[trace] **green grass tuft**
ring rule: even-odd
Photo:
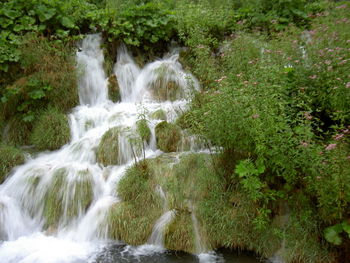
[[[0,162],[0,184],[5,180],[6,176],[10,171],[12,168],[16,166],[24,163],[25,159],[23,152],[19,149],[16,148],[12,146],[2,145],[0,145],[0,157],[1,155]]]
[[[119,136],[120,132],[121,132],[119,127],[115,127],[110,129],[103,135],[103,136],[98,147],[96,155],[97,161],[105,166],[118,164],[119,142]]]
[[[110,233],[111,237],[118,240],[122,240],[127,243],[133,245],[140,245],[146,243],[152,232],[153,227],[156,221],[162,214],[162,201],[155,191],[155,187],[150,178],[150,171],[149,171],[147,162],[142,161],[127,170],[126,175],[123,177],[118,186],[118,196],[123,200],[112,207],[108,216],[108,222],[110,229]]]
[[[108,94],[110,99],[114,102],[119,102],[121,99],[120,90],[117,78],[118,77],[114,74],[108,78]]]
[[[163,121],[156,126],[155,131],[156,135],[157,145],[159,149],[165,152],[173,152],[177,151],[178,145],[181,139],[181,130],[177,125]]]
[[[165,112],[163,111],[165,110],[160,109],[156,111],[152,113],[151,113],[150,117],[151,119],[160,120],[167,121],[167,117]]]
[[[33,131],[30,138],[31,143],[36,146],[37,149],[42,150],[54,150],[58,149],[70,141],[70,130],[67,115],[60,113],[54,109],[50,109],[42,114],[39,118],[34,124]]]

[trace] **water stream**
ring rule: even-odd
[[[9,177],[0,187],[0,241],[0,263],[49,263],[112,262],[136,262],[141,257],[147,259],[147,255],[159,255],[151,260],[143,262],[186,262],[172,260],[170,255],[167,259],[163,245],[163,230],[176,214],[164,204],[164,213],[155,224],[153,233],[148,240],[150,244],[136,248],[108,240],[108,227],[106,223],[106,215],[111,206],[120,201],[115,190],[126,169],[134,163],[134,153],[128,140],[136,131],[136,123],[142,114],[150,114],[160,109],[165,112],[169,122],[175,120],[180,112],[185,109],[192,90],[199,88],[197,81],[191,74],[185,72],[177,61],[178,55],[172,54],[162,59],[148,64],[142,69],[137,66],[125,47],[120,47],[114,71],[118,78],[121,96],[121,103],[114,103],[108,99],[107,79],[103,70],[103,54],[100,48],[101,40],[100,34],[87,36],[82,42],[77,55],[78,68],[81,72],[79,83],[80,105],[73,109],[69,116],[71,133],[71,142],[56,151],[44,152],[28,159],[25,164],[14,169]],[[96,150],[105,132],[114,127],[121,127],[123,131],[119,136],[119,161],[118,165],[104,167],[96,162]],[[145,147],[145,157],[153,157],[163,153],[156,147],[154,128],[161,120],[149,120],[152,137]],[[175,92],[159,94],[152,89],[155,85],[162,85],[162,81],[172,83],[181,88]],[[61,205],[61,214],[50,214],[50,205]],[[212,262],[223,262],[216,259],[211,258]],[[192,258],[190,262],[195,262],[199,259]],[[197,229],[197,239],[201,238]],[[202,247],[200,253],[207,252]],[[190,148],[195,148],[195,142]],[[46,227],[52,224],[56,227]],[[163,259],[158,261],[157,257]],[[140,153],[136,152],[140,158]],[[89,200],[86,196],[91,196]]]

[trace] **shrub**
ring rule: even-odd
[[[142,140],[148,142],[149,144],[151,137],[151,131],[149,127],[148,128],[147,120],[145,119],[141,119],[136,122],[137,130],[138,133]]]
[[[59,148],[70,141],[70,130],[67,115],[60,113],[55,109],[51,109],[43,113],[39,118],[34,124],[33,131],[30,138],[31,143],[39,150],[55,150]]]

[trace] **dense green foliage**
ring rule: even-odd
[[[193,251],[193,231],[190,221],[191,210],[186,200],[194,201],[208,247],[224,246],[251,249],[267,257],[278,251],[286,262],[329,262],[332,254],[339,258],[349,258],[350,182],[350,85],[349,70],[350,30],[350,7],[348,2],[305,0],[192,0],[108,0],[104,1],[82,0],[5,0],[0,7],[0,118],[3,144],[17,146],[33,144],[39,149],[56,149],[69,140],[69,131],[65,114],[78,103],[74,54],[76,42],[86,33],[101,32],[104,40],[104,50],[111,54],[107,59],[106,67],[109,75],[115,59],[116,46],[122,42],[132,47],[134,53],[147,51],[146,59],[162,53],[173,39],[188,48],[180,54],[180,62],[199,79],[203,91],[195,95],[191,107],[175,124],[167,123],[164,112],[158,111],[152,114],[151,118],[165,120],[156,126],[157,146],[165,152],[177,151],[182,134],[180,128],[188,129],[216,149],[220,156],[211,159],[213,167],[204,165],[205,159],[186,157],[173,171],[174,178],[166,183],[150,170],[151,165],[143,163],[129,170],[119,189],[123,202],[114,207],[109,219],[113,229],[112,236],[134,244],[144,243],[155,221],[161,214],[159,197],[154,194],[155,184],[160,184],[170,192],[169,205],[178,211],[178,215],[167,229],[165,242],[169,248]],[[104,165],[118,164],[118,127],[105,133],[97,150],[97,160]],[[12,167],[24,161],[22,151],[7,145],[0,148],[2,176]],[[177,98],[176,82],[163,85],[164,69],[160,69],[153,96],[161,100]],[[59,197],[47,196],[48,221],[54,225],[55,218],[61,211]],[[142,140],[149,141],[150,132],[145,119],[137,123],[137,131]],[[114,101],[120,100],[116,77],[109,78],[110,97]],[[150,212],[138,205],[140,199],[150,203]],[[281,241],[285,242],[285,250],[280,250]],[[188,170],[191,166],[204,168]],[[171,173],[163,167],[164,174]],[[156,89],[160,84],[165,90]]]

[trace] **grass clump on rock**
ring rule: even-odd
[[[1,155],[0,164],[0,183],[1,183],[5,180],[6,176],[10,171],[12,168],[16,166],[24,163],[25,159],[23,152],[19,149],[16,148],[12,146],[2,145],[0,145],[0,157]]]
[[[163,121],[156,126],[155,130],[157,143],[157,147],[161,150],[165,152],[173,152],[177,151],[178,145],[181,140],[181,129],[177,125]]]
[[[195,242],[193,225],[190,212],[182,210],[182,211],[177,210],[175,218],[172,221],[165,229],[165,247],[171,250],[184,251],[190,253],[195,253]]]
[[[114,127],[110,129],[103,135],[103,136],[99,144],[96,155],[97,161],[105,166],[118,164],[119,150],[119,136],[121,131],[119,127]]]
[[[163,111],[165,110],[160,109],[156,111],[152,113],[151,113],[150,117],[151,119],[160,120],[167,121],[167,117],[165,112]]]
[[[140,245],[146,243],[152,232],[153,227],[156,221],[162,214],[162,203],[160,198],[155,191],[155,187],[151,179],[150,180],[151,175],[146,161],[142,161],[128,169],[125,175],[121,180],[118,186],[118,195],[122,200],[122,202],[115,204],[110,211],[108,217],[108,223],[111,230],[110,233],[111,237],[117,240],[122,240],[127,243],[133,245]]]
[[[53,174],[54,178],[50,184],[45,195],[44,211],[43,213],[46,220],[45,224],[46,228],[56,228],[59,223],[67,223],[72,219],[77,217],[87,209],[93,200],[92,178],[90,173],[86,171],[78,171],[74,178],[68,178],[68,170],[65,168],[60,168]]]
[[[109,98],[114,102],[119,102],[121,99],[120,90],[117,78],[118,77],[114,74],[108,78],[108,90]]]
[[[155,75],[156,73],[157,77],[151,84],[151,90],[155,99],[162,101],[168,100],[172,101],[176,100],[179,96],[181,89],[179,85],[176,81],[174,81],[176,73],[174,69],[170,68],[168,65],[164,64],[155,70]]]
[[[33,124],[28,122],[24,122],[20,115],[17,115],[13,117],[8,121],[6,126],[4,127],[3,138],[4,143],[16,146],[20,146],[27,145],[30,143],[30,137]]]
[[[40,116],[38,120],[34,124],[33,131],[30,138],[30,142],[39,150],[54,150],[58,149],[69,142],[70,138],[70,130],[67,116],[65,114],[61,113],[54,109],[51,109]]]

